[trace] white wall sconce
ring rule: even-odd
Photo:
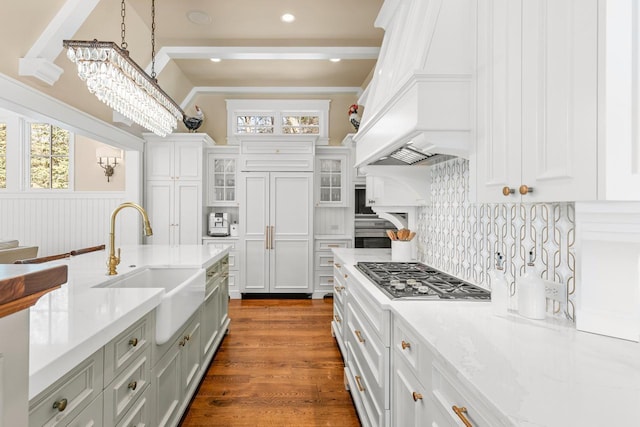
[[[119,164],[118,161],[122,161],[123,155],[122,150],[110,147],[102,147],[97,149],[96,148],[96,153],[97,163],[104,169],[104,173],[107,178],[108,183],[109,182],[114,173],[114,168]]]

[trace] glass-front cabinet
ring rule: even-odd
[[[346,174],[347,154],[322,154],[316,156],[316,206],[335,207],[347,207],[347,194],[346,190],[348,182],[348,178]]]
[[[237,206],[237,157],[215,152],[209,152],[207,159],[207,174],[208,178],[207,187],[207,206]]]

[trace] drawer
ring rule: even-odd
[[[332,322],[336,324],[336,328],[340,332],[341,338],[343,335],[343,330],[345,322],[345,319],[342,307],[340,304],[336,304],[334,299],[333,312],[333,317]]]
[[[390,312],[382,308],[380,304],[371,297],[369,293],[362,286],[359,282],[348,276],[347,281],[347,287],[349,295],[349,301],[353,301],[354,305],[357,305],[362,315],[369,323],[373,328],[375,332],[380,338],[385,346],[390,347],[391,324],[391,320]]]
[[[111,426],[115,425],[136,402],[139,396],[145,391],[149,384],[150,378],[150,357],[151,351],[149,347],[117,377],[104,389],[104,416],[105,424]]]
[[[348,355],[348,361],[345,371],[351,394],[353,398],[358,414],[363,426],[371,426],[376,427],[381,426],[385,426],[385,409],[381,403],[374,398],[369,387],[369,382],[366,376],[362,373],[360,364],[356,357],[354,357],[354,350],[351,342],[347,341],[346,344]]]
[[[334,301],[334,305],[337,302],[339,305],[343,307],[345,303],[345,299],[347,291],[346,287],[342,284],[341,284],[339,279],[334,278],[333,289],[332,289]]]
[[[317,290],[330,292],[334,292],[334,278],[330,270],[328,271],[320,270],[315,272],[315,278],[314,282],[316,291]]]
[[[75,418],[68,424],[68,427],[101,427],[106,424],[103,424],[103,402],[100,396],[95,399]]]
[[[315,239],[315,250],[318,251],[325,250],[329,251],[335,248],[347,248],[351,246],[351,239],[321,240]]]
[[[238,261],[237,263],[238,257],[238,255],[236,251],[230,251],[228,255],[228,269],[231,270],[238,270],[239,266]]]
[[[481,398],[479,394],[468,389],[457,379],[456,375],[450,372],[438,361],[434,361],[432,370],[433,392],[433,397],[434,405],[441,418],[447,419],[446,423],[450,425],[464,425],[461,421],[461,417],[454,412],[453,407],[466,408],[466,413],[462,414],[474,427],[489,427],[508,426],[512,425],[508,420],[499,413],[497,409]]]
[[[151,418],[153,414],[151,410],[151,404],[150,393],[151,387],[147,387],[142,393],[129,411],[123,416],[121,421],[115,426],[118,427],[145,426],[152,426]]]
[[[208,238],[204,238],[202,242],[203,245],[218,245],[222,244],[230,246],[229,250],[232,251],[237,249],[238,240],[236,239],[230,240],[222,239]]]
[[[29,420],[29,426],[49,426],[66,425],[71,420],[78,415],[103,391],[103,350],[100,349],[30,401]]]
[[[218,288],[220,287],[221,282],[222,278],[216,278],[212,280],[208,280],[206,283],[205,292],[205,301],[210,296],[212,292],[213,292]]]
[[[344,339],[351,343],[354,358],[358,360],[359,366],[359,370],[366,379],[368,386],[369,392],[383,408],[388,408],[388,404],[389,354],[389,348],[383,345],[383,344],[367,320],[363,318],[362,314],[353,303],[350,298],[347,302],[346,320],[343,332]]]
[[[431,384],[431,374],[432,354],[428,347],[421,340],[411,327],[394,315],[393,323],[392,348],[395,353],[396,357],[401,359],[408,364],[424,384]]]
[[[153,312],[151,312],[123,332],[115,338],[104,347],[104,383],[108,384],[126,368],[128,364],[146,349],[151,344],[154,325],[153,324]]]
[[[334,264],[334,257],[332,253],[333,252],[316,252],[315,255],[315,268],[323,268],[321,267],[331,268]]]

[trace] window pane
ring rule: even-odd
[[[0,156],[0,188],[6,188],[6,157]]]
[[[51,188],[56,189],[64,189],[68,188],[69,176],[68,177],[69,165],[69,157],[52,157],[52,183]]]
[[[47,124],[31,124],[31,156],[46,155],[50,155],[51,137],[51,126]]]
[[[69,156],[69,132],[63,129],[53,126],[52,127],[52,155],[58,155]]]
[[[50,188],[50,159],[47,157],[31,157],[31,188]]]

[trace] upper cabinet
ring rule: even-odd
[[[195,138],[190,136],[190,134],[174,134],[165,138],[161,138],[150,135],[145,135],[146,142],[145,151],[146,180],[162,180],[166,179],[177,180],[202,180],[202,160],[203,140],[202,133]],[[205,135],[207,140],[211,141],[209,137]],[[184,135],[188,135],[185,139]]]
[[[347,165],[348,159],[348,148],[338,147],[332,148],[318,148],[318,153],[315,157],[315,180],[316,184],[315,199],[315,207],[348,207],[348,196],[349,178]]]
[[[373,162],[412,141],[412,148],[425,152],[448,154],[468,157],[471,138],[473,103],[473,70],[475,58],[475,0],[450,0],[442,1],[406,0],[402,1],[386,0],[374,25],[384,28],[385,34],[376,68],[372,80],[358,103],[365,106],[359,130],[353,138],[356,143],[356,166],[365,165]]]
[[[206,202],[207,206],[238,206],[238,200],[237,190],[238,150],[238,146],[217,146],[207,150],[206,195]]]
[[[372,165],[364,168],[366,175],[366,205],[373,207],[381,207],[385,208],[394,207],[420,206],[427,205],[430,201],[430,195],[431,183],[430,179],[429,168],[424,166],[380,166]]]
[[[495,1],[478,3],[477,110],[477,143],[471,162],[478,202],[538,202],[594,200],[640,200],[640,177],[638,173],[639,134],[633,131],[639,118],[639,75],[633,71],[640,55],[637,37],[638,10],[634,10],[630,2],[586,0]]]

